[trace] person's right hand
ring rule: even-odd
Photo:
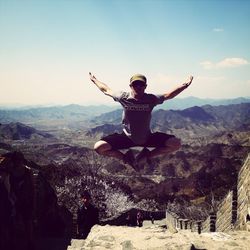
[[[92,72],[89,72],[90,80],[94,83],[95,83],[97,79],[96,78],[95,76],[90,73]]]

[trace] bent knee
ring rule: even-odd
[[[175,137],[171,138],[167,141],[165,145],[167,146],[165,147],[170,147],[174,149],[175,150],[176,150],[180,149],[181,145],[181,140],[178,138]]]
[[[110,150],[112,148],[110,144],[105,141],[101,141],[103,140],[96,142],[94,145],[94,150],[99,154],[104,154],[104,152]]]

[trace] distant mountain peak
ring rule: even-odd
[[[206,112],[203,108],[198,106],[193,106],[195,107],[188,108],[181,111],[178,111],[182,116],[187,117],[194,120],[201,120],[205,121],[214,120],[213,116]]]
[[[19,122],[12,122],[8,124],[0,124],[0,138],[4,139],[19,140],[25,139],[29,139],[35,134],[43,137],[46,138],[52,137],[53,136],[49,134],[44,132],[39,131],[32,127],[26,125]]]

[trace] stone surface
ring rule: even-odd
[[[173,234],[161,225],[152,225],[148,224],[140,228],[136,227],[116,226],[94,226],[86,240],[78,240],[72,239],[71,244],[68,248],[68,250],[102,250],[106,249],[123,250],[168,250],[189,250],[194,249],[205,250],[221,250],[225,249],[230,250],[250,250],[250,233],[245,231],[235,231],[227,233],[216,232],[214,233],[204,233],[200,234],[192,232],[189,230],[181,230],[178,232]]]

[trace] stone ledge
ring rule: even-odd
[[[102,250],[106,249],[117,250],[141,250],[145,249],[150,250],[160,250],[164,249],[173,250],[183,250],[200,249],[215,250],[224,249],[231,250],[236,249],[243,250],[250,245],[250,232],[239,231],[235,232],[231,232],[227,234],[223,233],[204,233],[200,234],[192,232],[188,230],[182,230],[177,233],[173,234],[161,226],[149,226],[140,228],[136,227],[134,228],[123,226],[94,226],[86,240],[72,240],[68,250]]]

